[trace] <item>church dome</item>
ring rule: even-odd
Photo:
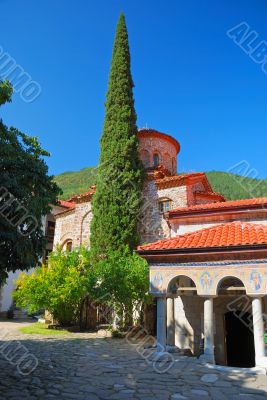
[[[171,175],[175,175],[177,172],[177,156],[180,150],[180,145],[178,141],[171,136],[160,132],[153,129],[149,129],[143,128],[138,131],[139,147],[139,155],[146,169],[151,169],[156,168],[160,165],[164,166],[164,168],[168,170]]]

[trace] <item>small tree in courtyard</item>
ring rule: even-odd
[[[133,312],[136,310],[142,310],[143,305],[149,300],[149,270],[147,262],[132,251],[126,247],[122,250],[110,251],[105,259],[99,262],[96,270],[98,278],[98,282],[100,282],[99,291],[100,296],[106,304],[110,304],[118,316],[120,327],[131,326],[132,322]]]
[[[81,308],[84,298],[88,296],[93,300],[96,296],[96,282],[97,278],[90,262],[90,252],[82,247],[79,251],[63,252],[59,250],[52,253],[49,258],[49,266],[38,267],[30,276],[25,273],[21,273],[16,283],[17,288],[13,296],[17,306],[25,308],[31,313],[34,313],[41,309],[45,309],[50,312],[57,321],[62,325],[69,325],[76,324],[79,320]]]

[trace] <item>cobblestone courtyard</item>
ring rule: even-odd
[[[237,400],[254,399],[266,399],[267,393],[267,377],[263,375],[250,375],[242,373],[222,372],[199,364],[194,360],[190,362],[184,357],[177,357],[166,373],[157,373],[152,361],[147,362],[137,351],[137,345],[131,345],[124,340],[107,338],[87,333],[72,333],[65,335],[51,336],[22,334],[17,330],[23,324],[0,322],[1,338],[0,371],[0,399],[77,399],[82,400],[115,399],[140,399],[144,400],[191,399],[233,399]],[[26,347],[28,351],[38,359],[38,366],[30,375],[21,375],[14,359],[12,363],[5,359],[3,348],[7,340],[13,344],[19,342]],[[4,331],[9,333],[3,338]]]

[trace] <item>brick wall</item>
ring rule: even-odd
[[[171,174],[175,174],[177,170],[177,152],[174,144],[171,143],[167,140],[163,138],[159,138],[151,137],[148,134],[148,137],[143,137],[139,139],[139,154],[141,159],[146,167],[153,167],[153,156],[156,152],[159,156],[159,163],[163,165]]]

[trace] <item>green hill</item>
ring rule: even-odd
[[[60,198],[65,200],[69,198],[74,195],[86,192],[88,191],[91,185],[95,184],[96,181],[97,167],[89,167],[83,169],[79,171],[75,171],[65,172],[59,175],[54,178],[55,181],[62,190],[63,194]]]
[[[223,194],[227,200],[244,199],[244,198],[261,197],[267,196],[267,179],[259,180],[232,174],[231,173],[215,171],[211,171],[206,173],[210,183],[214,191]],[[97,167],[89,167],[76,172],[72,171],[63,173],[55,177],[55,181],[61,188],[63,192],[62,199],[67,199],[74,195],[88,191],[90,186],[96,182]]]
[[[211,171],[206,173],[209,181],[214,191],[223,194],[227,200],[233,200],[250,198],[257,197],[267,197],[267,179],[254,179],[237,175],[231,173],[215,171]]]

